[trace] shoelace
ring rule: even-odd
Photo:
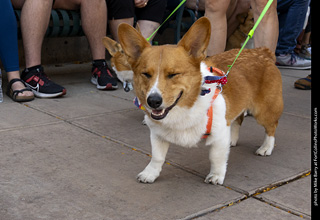
[[[296,63],[297,61],[296,55],[293,53],[291,53],[291,56],[290,61],[291,65]]]
[[[47,84],[51,82],[48,76],[44,73],[42,69],[37,69],[36,73],[34,73],[32,77],[31,77],[25,82],[28,82],[32,80],[36,82],[37,83],[38,83],[43,86],[45,84]]]
[[[297,61],[298,60],[305,60],[303,58],[293,52],[292,54],[291,52],[291,59],[290,60],[291,64],[295,64]]]
[[[41,80],[46,84],[50,83],[51,81],[49,77],[42,71],[39,70],[35,75],[39,77],[40,79]]]

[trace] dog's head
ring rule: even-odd
[[[148,110],[150,117],[156,120],[164,119],[171,110],[176,106],[191,108],[198,97],[201,89],[202,77],[200,70],[200,63],[206,56],[206,51],[209,41],[211,32],[209,19],[205,18],[201,18],[192,26],[177,45],[152,46],[145,40],[141,34],[129,25],[125,24],[119,25],[118,32],[119,40],[134,73],[133,79],[135,92],[142,105]]]
[[[106,37],[103,37],[102,41],[104,45],[110,54],[111,56],[111,65],[113,69],[117,75],[118,79],[122,82],[132,82],[133,74],[133,72],[129,63],[127,57],[122,49],[121,45],[115,41],[110,38]]]
[[[239,27],[242,32],[246,34],[253,28],[254,24],[254,18],[253,14],[251,10],[247,11],[249,12],[245,12],[237,15],[236,17],[237,19],[240,23]]]

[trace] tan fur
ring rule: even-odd
[[[249,12],[242,13],[237,15],[236,17],[237,19],[240,23],[238,27],[230,37],[228,38],[226,46],[226,51],[232,49],[237,48],[241,48],[242,44],[246,39],[249,32],[253,27],[254,25],[253,14],[250,10]]]
[[[131,70],[131,67],[127,60],[127,58],[122,49],[121,45],[115,41],[110,38],[106,37],[105,36],[102,40],[103,43],[106,48],[109,52],[111,56],[111,66],[116,68],[119,71],[126,71]]]
[[[240,112],[246,109],[250,111],[259,123],[265,127],[266,131],[269,136],[274,136],[275,129],[283,109],[282,86],[281,73],[275,65],[275,57],[268,48],[260,48],[256,49],[244,49],[229,74],[228,77],[228,82],[223,88],[223,92],[222,93],[226,101],[227,109],[226,118],[229,125],[238,116]],[[209,66],[213,66],[225,71],[225,73],[228,69],[227,65],[231,64],[235,58],[239,50],[235,49],[207,58],[204,62]]]

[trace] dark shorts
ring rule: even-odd
[[[135,8],[134,0],[106,0],[107,4],[108,12],[108,18],[109,20],[118,19],[133,18],[132,17],[136,16],[137,20],[148,20],[160,23],[162,23],[163,19],[164,12],[166,8],[166,4],[167,0],[149,0],[147,6],[143,8]]]

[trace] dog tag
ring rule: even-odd
[[[133,87],[131,83],[126,81],[124,81],[123,84],[124,90],[125,92],[129,92],[129,91],[133,90]]]
[[[125,92],[129,92],[130,90],[130,89],[127,82],[123,82],[124,90]]]

